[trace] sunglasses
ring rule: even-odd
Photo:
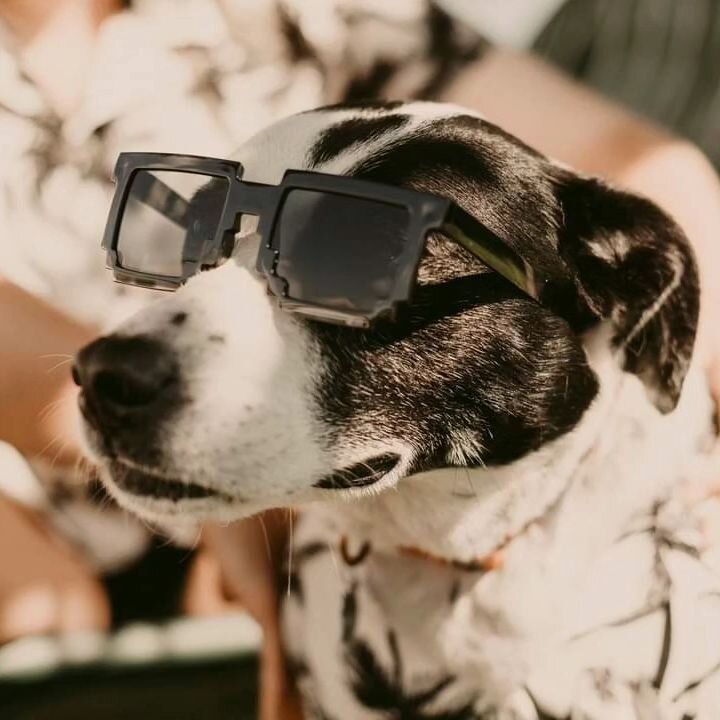
[[[243,215],[257,216],[257,232],[261,239],[256,265],[282,308],[321,321],[366,328],[376,318],[393,317],[399,305],[410,299],[428,233],[439,233],[463,247],[531,297],[539,300],[547,280],[498,236],[450,200],[437,196],[355,178],[289,169],[278,186],[244,181],[242,164],[226,160],[173,154],[121,153],[115,169],[116,188],[103,241],[109,265],[117,282],[164,290],[174,290],[198,272],[217,266],[232,255]]]

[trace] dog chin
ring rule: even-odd
[[[277,498],[246,498],[178,478],[165,478],[155,471],[149,473],[106,459],[99,466],[100,476],[110,495],[124,508],[169,535],[175,535],[177,529],[184,535],[191,528],[198,529],[203,522],[228,523],[257,515],[273,508],[294,506],[308,499],[307,495],[315,495],[311,489],[290,494],[282,501]]]
[[[212,492],[202,495],[193,491],[183,494],[179,487],[182,481],[176,480],[169,481],[171,489],[167,493],[153,494],[146,492],[133,492],[129,490],[127,476],[123,473],[123,480],[113,473],[112,464],[105,464],[101,469],[100,476],[109,493],[123,508],[160,527],[167,526],[167,522],[196,525],[201,522],[210,521],[227,522],[256,514],[267,508],[257,503],[249,503],[240,498],[236,498],[220,493]],[[145,476],[152,479],[151,483],[163,481],[154,476]],[[139,474],[134,476],[132,482],[140,481]],[[186,483],[188,488],[197,487],[190,483]]]

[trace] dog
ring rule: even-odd
[[[292,116],[259,133],[237,152],[247,181],[278,183],[288,168],[354,176],[449,197],[549,276],[562,273],[573,280],[566,291],[538,304],[466,251],[436,234],[428,238],[412,299],[396,318],[363,330],[304,320],[279,309],[254,266],[259,240],[253,217],[243,217],[233,256],[221,266],[195,276],[179,291],[151,305],[80,353],[75,365],[88,448],[112,497],[148,521],[176,527],[209,519],[227,522],[277,507],[302,508],[288,569],[290,584],[282,613],[286,648],[310,718],[364,719],[375,718],[701,718],[720,702],[720,642],[707,643],[720,630],[719,581],[695,579],[710,566],[696,516],[682,505],[676,492],[704,462],[714,433],[712,402],[694,346],[699,306],[698,271],[681,229],[654,204],[550,160],[481,117],[454,106],[416,102],[332,106]],[[687,621],[702,611],[702,628]]]

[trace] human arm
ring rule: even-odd
[[[27,293],[0,278],[0,441],[9,442],[28,456],[43,457],[51,462],[68,463],[77,461],[77,451],[68,420],[74,397],[68,370],[68,359],[92,334],[92,330],[70,320]],[[87,561],[68,543],[52,532],[31,509],[21,507],[0,494],[0,643],[26,634],[106,628],[109,623],[109,609],[102,589]],[[3,483],[12,485],[14,478],[3,475]],[[13,468],[3,464],[3,473],[13,472]]]
[[[75,389],[70,379],[69,365],[75,352],[93,337],[94,330],[72,320],[0,276],[0,397],[2,401],[0,409],[0,440],[7,441],[28,457],[43,457],[52,462],[69,463],[77,460],[78,454],[74,415]]]

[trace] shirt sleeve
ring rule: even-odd
[[[327,102],[350,102],[378,98],[413,99],[430,99],[437,97],[462,67],[480,58],[488,45],[483,37],[469,26],[455,19],[437,4],[428,0],[325,0],[309,3],[298,0],[279,0],[280,23],[293,63],[312,63],[322,69]]]

